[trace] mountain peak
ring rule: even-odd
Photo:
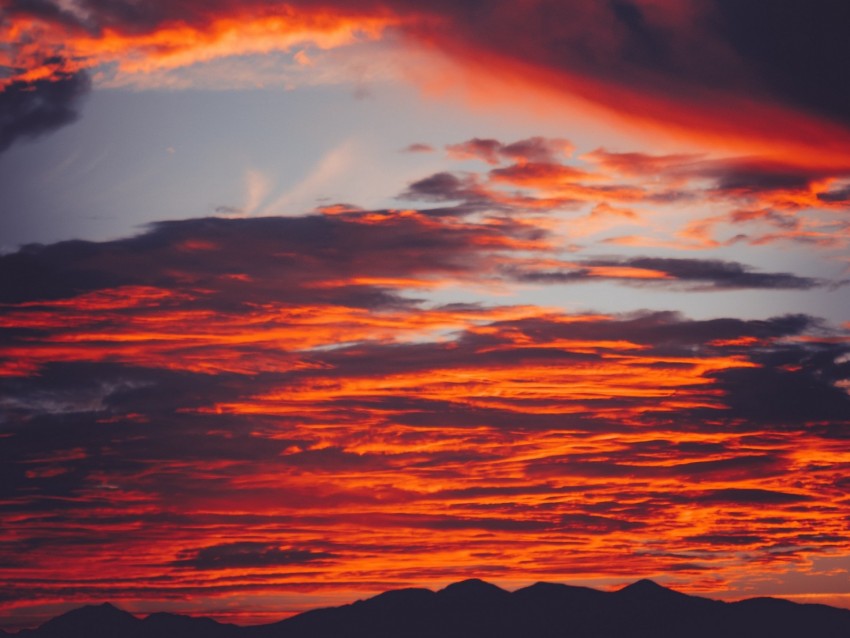
[[[668,601],[672,598],[680,599],[693,598],[682,593],[663,586],[649,579],[641,579],[617,591],[617,595],[624,595],[628,597],[647,601],[651,600]]]
[[[51,635],[69,636],[80,635],[83,630],[94,626],[102,627],[110,633],[120,633],[139,621],[135,616],[114,606],[110,603],[106,602],[101,604],[84,606],[70,611],[45,623],[40,629]]]
[[[618,591],[627,592],[651,592],[672,591],[650,579],[641,579],[633,583],[624,587]]]
[[[96,617],[119,618],[135,618],[130,613],[120,609],[108,601],[104,603],[87,605],[70,611],[60,617],[77,616]]]
[[[438,594],[469,597],[476,597],[500,595],[509,593],[497,586],[477,578],[473,578],[451,584],[438,592]]]

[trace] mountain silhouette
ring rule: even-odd
[[[34,630],[24,630],[15,634],[4,634],[18,638],[183,638],[239,638],[238,630],[243,629],[234,625],[222,624],[207,618],[199,618],[167,613],[155,613],[141,619],[108,603],[98,605],[84,606],[52,619]]]
[[[394,590],[343,606],[309,611],[276,623],[243,627],[210,620],[160,612],[140,619],[109,604],[82,607],[46,622],[40,628],[7,635],[22,638],[678,638],[748,638],[766,636],[773,638],[848,638],[850,634],[850,610],[769,598],[757,598],[731,603],[683,594],[644,579],[614,592],[549,583],[539,583],[511,592],[476,578],[452,584],[438,592],[419,588]]]
[[[114,606],[109,603],[85,606],[66,613],[47,622],[36,630],[31,632],[25,631],[19,632],[18,636],[38,636],[38,638],[60,638],[82,636],[92,636],[92,631],[95,627],[100,635],[107,636],[131,635],[134,629],[140,621],[133,615]]]

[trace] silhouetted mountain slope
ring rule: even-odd
[[[196,618],[167,613],[154,613],[142,620],[108,603],[92,605],[76,609],[50,620],[35,630],[26,630],[10,635],[19,638],[194,638],[239,638],[242,628],[233,625],[221,624],[209,618]]]
[[[651,638],[750,638],[766,636],[773,638],[850,638],[850,611],[819,605],[801,605],[778,599],[761,598],[729,603],[686,595],[643,579],[614,593],[542,582],[512,593],[477,579],[456,583],[436,592],[424,589],[396,590],[340,607],[315,610],[272,624],[248,627],[221,624],[211,620],[168,614],[154,614],[141,620],[108,604],[80,608],[49,621],[36,630],[18,633],[19,638]]]
[[[167,613],[155,613],[142,620],[142,631],[141,638],[167,636],[179,636],[183,638],[234,638],[241,629],[234,625],[218,623],[208,618],[197,618]]]
[[[766,636],[850,636],[848,625],[848,618],[850,611],[823,605],[811,604],[799,605],[786,600],[770,598],[753,598],[730,605],[730,615],[734,623],[752,635],[760,633]]]
[[[132,635],[135,628],[140,622],[135,616],[108,603],[104,603],[100,605],[92,605],[79,608],[52,619],[37,629],[32,635],[41,638],[72,638],[93,636],[93,630],[104,636],[117,636]]]

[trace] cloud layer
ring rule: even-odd
[[[107,598],[134,601],[190,600],[214,614],[225,597],[373,590],[411,582],[436,583],[467,573],[525,579],[675,574],[694,591],[733,589],[755,563],[768,575],[841,550],[846,532],[846,429],[850,422],[850,335],[802,313],[759,320],[724,318],[693,320],[674,312],[574,313],[531,306],[424,302],[421,296],[442,286],[487,282],[507,286],[536,271],[539,280],[595,277],[628,284],[650,272],[675,286],[710,288],[805,288],[818,283],[786,273],[759,273],[729,262],[657,258],[584,259],[560,276],[544,269],[554,254],[552,232],[538,224],[454,209],[369,211],[337,208],[303,217],[190,220],[160,223],[141,235],[123,240],[32,245],[1,258],[3,431],[0,555],[5,613],[11,618],[32,606]]]

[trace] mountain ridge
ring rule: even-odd
[[[21,638],[465,638],[660,638],[686,635],[692,638],[739,638],[763,635],[781,638],[811,635],[820,638],[845,638],[850,635],[850,610],[821,605],[801,604],[777,598],[753,598],[731,603],[685,594],[644,579],[612,592],[542,581],[510,592],[480,579],[467,579],[436,591],[420,588],[391,590],[347,605],[311,610],[271,624],[244,626],[220,623],[212,619],[161,612],[139,618],[109,603],[79,607],[46,622],[39,627],[0,635]]]

